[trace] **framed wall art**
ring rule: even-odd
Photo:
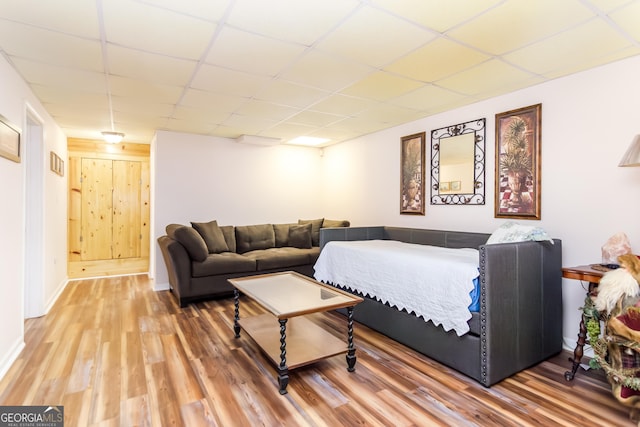
[[[19,163],[21,160],[20,154],[21,142],[19,129],[13,125],[2,116],[0,116],[0,156]]]
[[[513,218],[537,220],[541,219],[541,167],[540,163],[541,151],[541,103],[531,106],[496,114],[496,143],[495,218]]]
[[[400,214],[410,214],[425,215],[425,146],[426,132],[406,136],[401,138],[401,187],[400,210]]]
[[[55,152],[51,151],[50,154],[50,169],[55,173],[61,176],[61,177],[64,176],[64,162]]]

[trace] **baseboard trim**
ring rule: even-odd
[[[0,363],[0,380],[2,380],[14,363],[18,358],[21,352],[25,348],[24,336],[20,336],[22,337],[18,338],[4,359]]]
[[[155,283],[153,287],[153,290],[156,291],[163,291],[170,290],[170,285],[167,281],[166,283]]]

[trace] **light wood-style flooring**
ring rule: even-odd
[[[340,355],[291,372],[287,395],[278,394],[275,369],[245,333],[237,340],[233,334],[233,299],[226,299],[193,304],[181,310],[169,292],[154,292],[145,275],[71,281],[47,316],[26,321],[26,347],[0,383],[0,405],[64,405],[66,426],[380,426],[631,426],[628,409],[615,401],[603,376],[597,372],[579,372],[573,382],[566,382],[563,375],[569,366],[566,353],[487,388],[359,324],[354,325],[358,360],[355,373],[347,373],[344,355]],[[346,318],[336,313],[322,313],[310,318],[341,338],[346,336]],[[262,312],[259,306],[244,297],[241,302],[241,317]]]

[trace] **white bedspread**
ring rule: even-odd
[[[367,295],[380,301],[423,317],[425,321],[431,320],[435,325],[441,325],[447,331],[453,328],[459,337],[469,331],[467,321],[472,317],[468,307],[471,302],[470,292],[473,288],[472,280],[478,276],[479,254],[475,248],[454,249],[406,243],[390,240],[370,240],[368,241],[332,241],[325,245],[314,267],[316,279],[323,282],[344,286],[348,289]]]

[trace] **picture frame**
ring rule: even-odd
[[[400,205],[400,214],[425,215],[425,154],[426,132],[422,132],[402,137],[401,138],[401,173],[400,184],[401,188]]]
[[[19,128],[9,122],[5,117],[0,115],[0,156],[15,162],[20,163],[21,161],[21,133]]]
[[[495,119],[496,144],[495,181],[495,218],[507,218],[541,220],[541,115],[542,103],[496,114]]]
[[[55,152],[51,151],[50,154],[50,169],[55,173],[61,176],[61,177],[64,176],[64,162]]]

